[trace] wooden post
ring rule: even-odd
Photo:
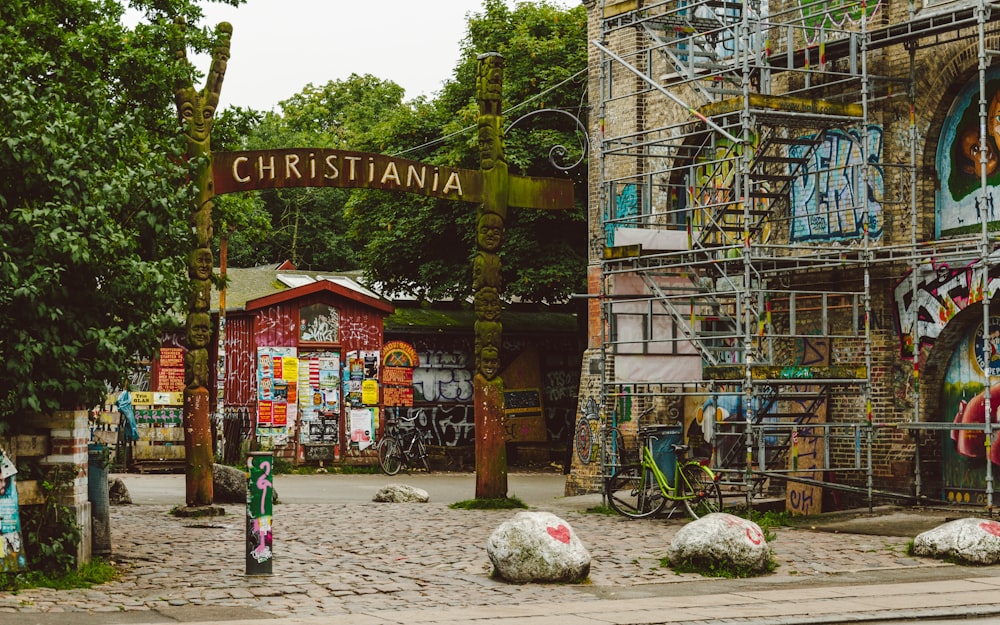
[[[499,54],[491,53],[478,56],[477,86],[479,143],[483,184],[483,199],[477,217],[477,250],[473,270],[473,289],[475,293],[475,353],[474,400],[475,424],[476,499],[504,498],[507,494],[507,467],[504,422],[503,381],[499,374],[502,325],[500,320],[501,296],[503,289],[499,251],[503,236],[508,207],[508,169],[504,158],[501,126],[503,59]]]
[[[224,21],[216,28],[217,42],[205,87],[199,92],[192,85],[190,79],[176,86],[175,101],[187,141],[187,158],[201,163],[196,178],[198,196],[190,218],[196,240],[195,249],[189,254],[189,269],[190,287],[186,328],[184,411],[186,490],[186,502],[189,507],[210,506],[213,502],[213,459],[210,420],[208,347],[211,338],[210,305],[213,258],[211,246],[213,232],[211,214],[215,194],[211,161],[211,131],[229,56],[232,26]],[[178,37],[181,47],[175,51],[180,59],[186,59],[183,37]],[[184,22],[181,18],[177,24],[183,32]]]

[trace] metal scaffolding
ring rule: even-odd
[[[981,233],[938,240],[921,229],[916,125],[913,112],[917,50],[977,38],[979,83],[979,155],[984,166],[987,152],[985,78],[992,52],[986,48],[992,3],[981,0],[902,12],[860,1],[811,3],[714,0],[597,0],[598,36],[593,40],[600,92],[590,98],[601,127],[599,177],[601,342],[601,405],[620,422],[641,413],[673,419],[685,410],[701,410],[712,448],[711,459],[727,487],[751,500],[802,483],[857,493],[867,498],[923,499],[919,443],[914,445],[915,488],[905,492],[882,489],[877,485],[879,439],[946,429],[923,414],[919,375],[920,326],[914,322],[908,342],[913,346],[912,417],[887,423],[873,416],[873,394],[878,388],[872,301],[888,298],[872,285],[913,275],[931,259],[973,263],[984,284],[996,263],[995,240],[984,218]],[[899,101],[910,108],[908,159],[879,160],[882,129],[875,121]],[[986,461],[986,500],[992,509],[992,466]],[[988,445],[994,428],[987,417],[984,424],[961,426],[983,431]],[[989,327],[989,297],[982,297],[984,327]],[[980,195],[985,207],[987,176],[982,165]],[[883,235],[887,219],[893,220],[895,237]]]

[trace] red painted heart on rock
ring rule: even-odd
[[[550,536],[555,539],[566,544],[570,543],[570,536],[569,529],[564,525],[560,525],[557,527],[547,527],[547,531]]]
[[[980,523],[980,527],[985,531],[996,536],[1000,536],[1000,523],[993,521],[988,521]],[[551,535],[551,528],[550,533]]]

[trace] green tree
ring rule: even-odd
[[[387,148],[414,160],[479,169],[475,91],[476,57],[483,52],[498,52],[505,58],[504,97],[506,124],[518,123],[505,134],[505,154],[512,174],[556,177],[572,175],[577,191],[577,209],[569,211],[512,210],[508,217],[501,256],[506,293],[529,301],[556,302],[585,289],[586,245],[586,167],[574,167],[568,175],[548,160],[550,149],[557,145],[567,146],[567,159],[556,164],[566,167],[584,156],[574,115],[585,123],[586,13],[582,5],[565,11],[545,2],[519,3],[511,10],[503,0],[485,0],[483,12],[470,16],[461,61],[437,98],[427,106],[417,106],[396,113],[386,134],[395,139]],[[368,277],[392,290],[413,292],[430,299],[467,297],[471,292],[471,257],[474,247],[474,211],[468,204],[419,198],[387,198],[384,193],[355,193],[349,212],[356,238],[365,244],[360,259]],[[554,108],[570,114],[546,112]],[[444,141],[430,141],[444,135]]]
[[[187,219],[192,195],[189,164],[183,162],[184,144],[174,107],[173,87],[185,69],[171,53],[172,21],[179,16],[196,25],[202,14],[194,0],[133,0],[129,3],[149,20],[131,28],[122,24],[123,5],[111,0],[5,0],[0,9],[0,160],[0,421],[12,422],[31,412],[91,406],[103,400],[108,384],[120,383],[136,355],[151,356],[164,330],[180,320],[187,291],[186,254],[192,243]],[[200,31],[195,41],[206,50],[209,34]]]
[[[331,81],[320,87],[309,84],[299,93],[280,103],[282,114],[269,113],[260,118],[260,123],[247,128],[246,148],[257,149],[303,146],[379,152],[392,137],[386,131],[397,111],[409,108],[403,101],[404,90],[397,84],[367,75],[352,74],[348,79]],[[351,190],[333,188],[274,189],[259,195],[263,211],[269,216],[269,224],[264,228],[234,231],[230,240],[230,262],[235,266],[249,266],[289,260],[300,269],[335,271],[358,269],[358,243],[349,234],[350,221],[345,218],[344,209],[351,196]],[[227,117],[216,122],[226,128],[232,127],[234,120]]]
[[[485,0],[482,13],[470,16],[461,60],[437,97],[404,101],[402,87],[366,74],[320,86],[308,85],[298,94],[281,102],[282,114],[268,113],[252,128],[243,147],[254,149],[311,146],[391,154],[433,164],[479,169],[475,92],[476,56],[482,52],[500,52],[505,58],[504,98],[508,123],[519,122],[505,135],[507,159],[514,174],[573,178],[579,207],[571,211],[511,210],[502,256],[507,294],[533,301],[562,301],[571,293],[585,291],[587,170],[583,163],[566,173],[549,162],[550,149],[561,144],[569,151],[557,164],[568,167],[585,156],[575,116],[585,122],[586,8],[561,9],[545,2],[520,3],[512,10],[501,0]],[[299,268],[331,271],[362,268],[368,278],[388,291],[409,292],[427,300],[463,298],[471,294],[471,257],[474,247],[475,207],[468,204],[373,190],[321,189],[283,189],[259,194],[271,224],[256,231],[234,231],[230,240],[230,264],[244,266],[292,260]]]

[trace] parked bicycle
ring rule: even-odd
[[[634,463],[637,456],[626,448],[623,434],[618,424],[618,413],[617,404],[610,417],[603,417],[599,414],[597,404],[593,398],[589,398],[585,404],[574,435],[574,443],[580,462],[585,465],[598,458],[602,458],[605,469],[611,471],[630,461]],[[639,415],[639,419],[648,414],[654,409],[651,405]]]
[[[669,501],[682,504],[689,514],[696,519],[709,513],[721,511],[723,503],[717,475],[708,467],[696,460],[687,459],[688,444],[669,444],[676,457],[672,478],[668,478],[658,465],[653,452],[653,443],[658,433],[651,428],[639,428],[641,463],[621,467],[605,482],[605,494],[608,505],[618,513],[631,518],[641,518],[653,516],[661,512]]]
[[[412,417],[403,418],[387,419],[384,436],[377,446],[379,463],[383,472],[389,475],[394,475],[404,468],[408,470],[414,467],[423,468],[426,472],[430,471],[427,451],[421,434],[416,425],[416,418],[421,413],[415,413]],[[398,426],[400,420],[412,425],[403,429]]]

